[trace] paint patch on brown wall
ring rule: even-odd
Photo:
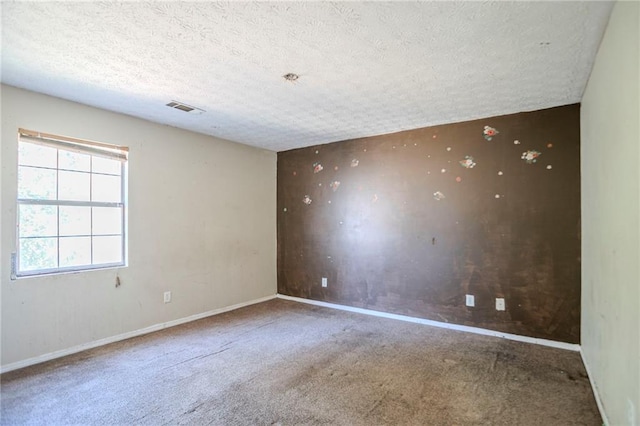
[[[278,293],[288,295],[548,339],[578,343],[580,330],[580,233],[579,104],[550,109],[427,128],[288,151],[278,153]],[[505,298],[506,311],[496,311],[495,298]],[[475,295],[475,308],[464,305],[466,294]],[[322,277],[327,277],[327,287],[322,287]]]

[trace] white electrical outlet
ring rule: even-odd
[[[170,303],[171,301],[171,291],[168,291],[164,292],[164,303]]]
[[[327,287],[328,284],[327,279],[326,277],[322,277],[322,287]]]
[[[505,311],[505,299],[503,298],[496,298],[496,310],[501,311]]]
[[[473,307],[475,306],[475,300],[474,295],[467,294],[466,297],[466,306]]]

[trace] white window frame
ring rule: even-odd
[[[12,256],[12,268],[11,275],[12,279],[19,278],[64,273],[85,271],[127,266],[127,194],[128,147],[113,145],[44,133],[19,128],[18,135],[18,146],[23,142],[48,146],[60,150],[80,153],[100,157],[119,160],[121,164],[120,176],[121,180],[121,202],[82,201],[58,200],[58,182],[57,171],[66,171],[57,164],[55,169],[43,167],[27,166],[42,169],[56,170],[56,199],[52,200],[45,199],[17,198],[16,219],[16,247],[15,252]],[[121,207],[121,234],[99,234],[94,236],[121,236],[122,262],[93,264],[93,242],[91,245],[91,264],[87,265],[39,269],[22,271],[20,267],[20,205],[36,205],[56,207],[59,221],[59,206],[97,207]],[[60,265],[60,228],[58,223],[56,235],[57,253],[57,264]],[[78,235],[78,237],[90,237],[93,241],[94,233],[92,221],[89,235]],[[104,173],[95,172],[91,169],[88,173],[91,181],[94,175],[109,175]],[[46,237],[22,237],[26,238],[48,238]]]

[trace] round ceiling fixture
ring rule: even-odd
[[[288,81],[292,82],[298,80],[300,76],[294,73],[288,73],[284,75],[283,74],[283,78]]]

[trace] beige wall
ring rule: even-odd
[[[2,164],[1,245],[2,249],[1,304],[1,360],[2,366],[151,326],[276,294],[276,157],[274,153],[153,123],[2,85]],[[10,280],[10,253],[15,250],[17,127],[130,146],[129,177],[129,267],[34,278]],[[167,305],[162,302],[165,290],[172,291],[173,301]],[[116,275],[120,277],[122,286],[115,288]]]
[[[602,402],[605,415],[611,425],[640,425],[640,322],[639,318],[640,302],[639,198],[640,192],[639,166],[640,162],[639,55],[639,42],[640,2],[619,2],[614,9],[583,98],[581,115],[582,151],[582,284],[582,334],[581,339],[583,356]]]

